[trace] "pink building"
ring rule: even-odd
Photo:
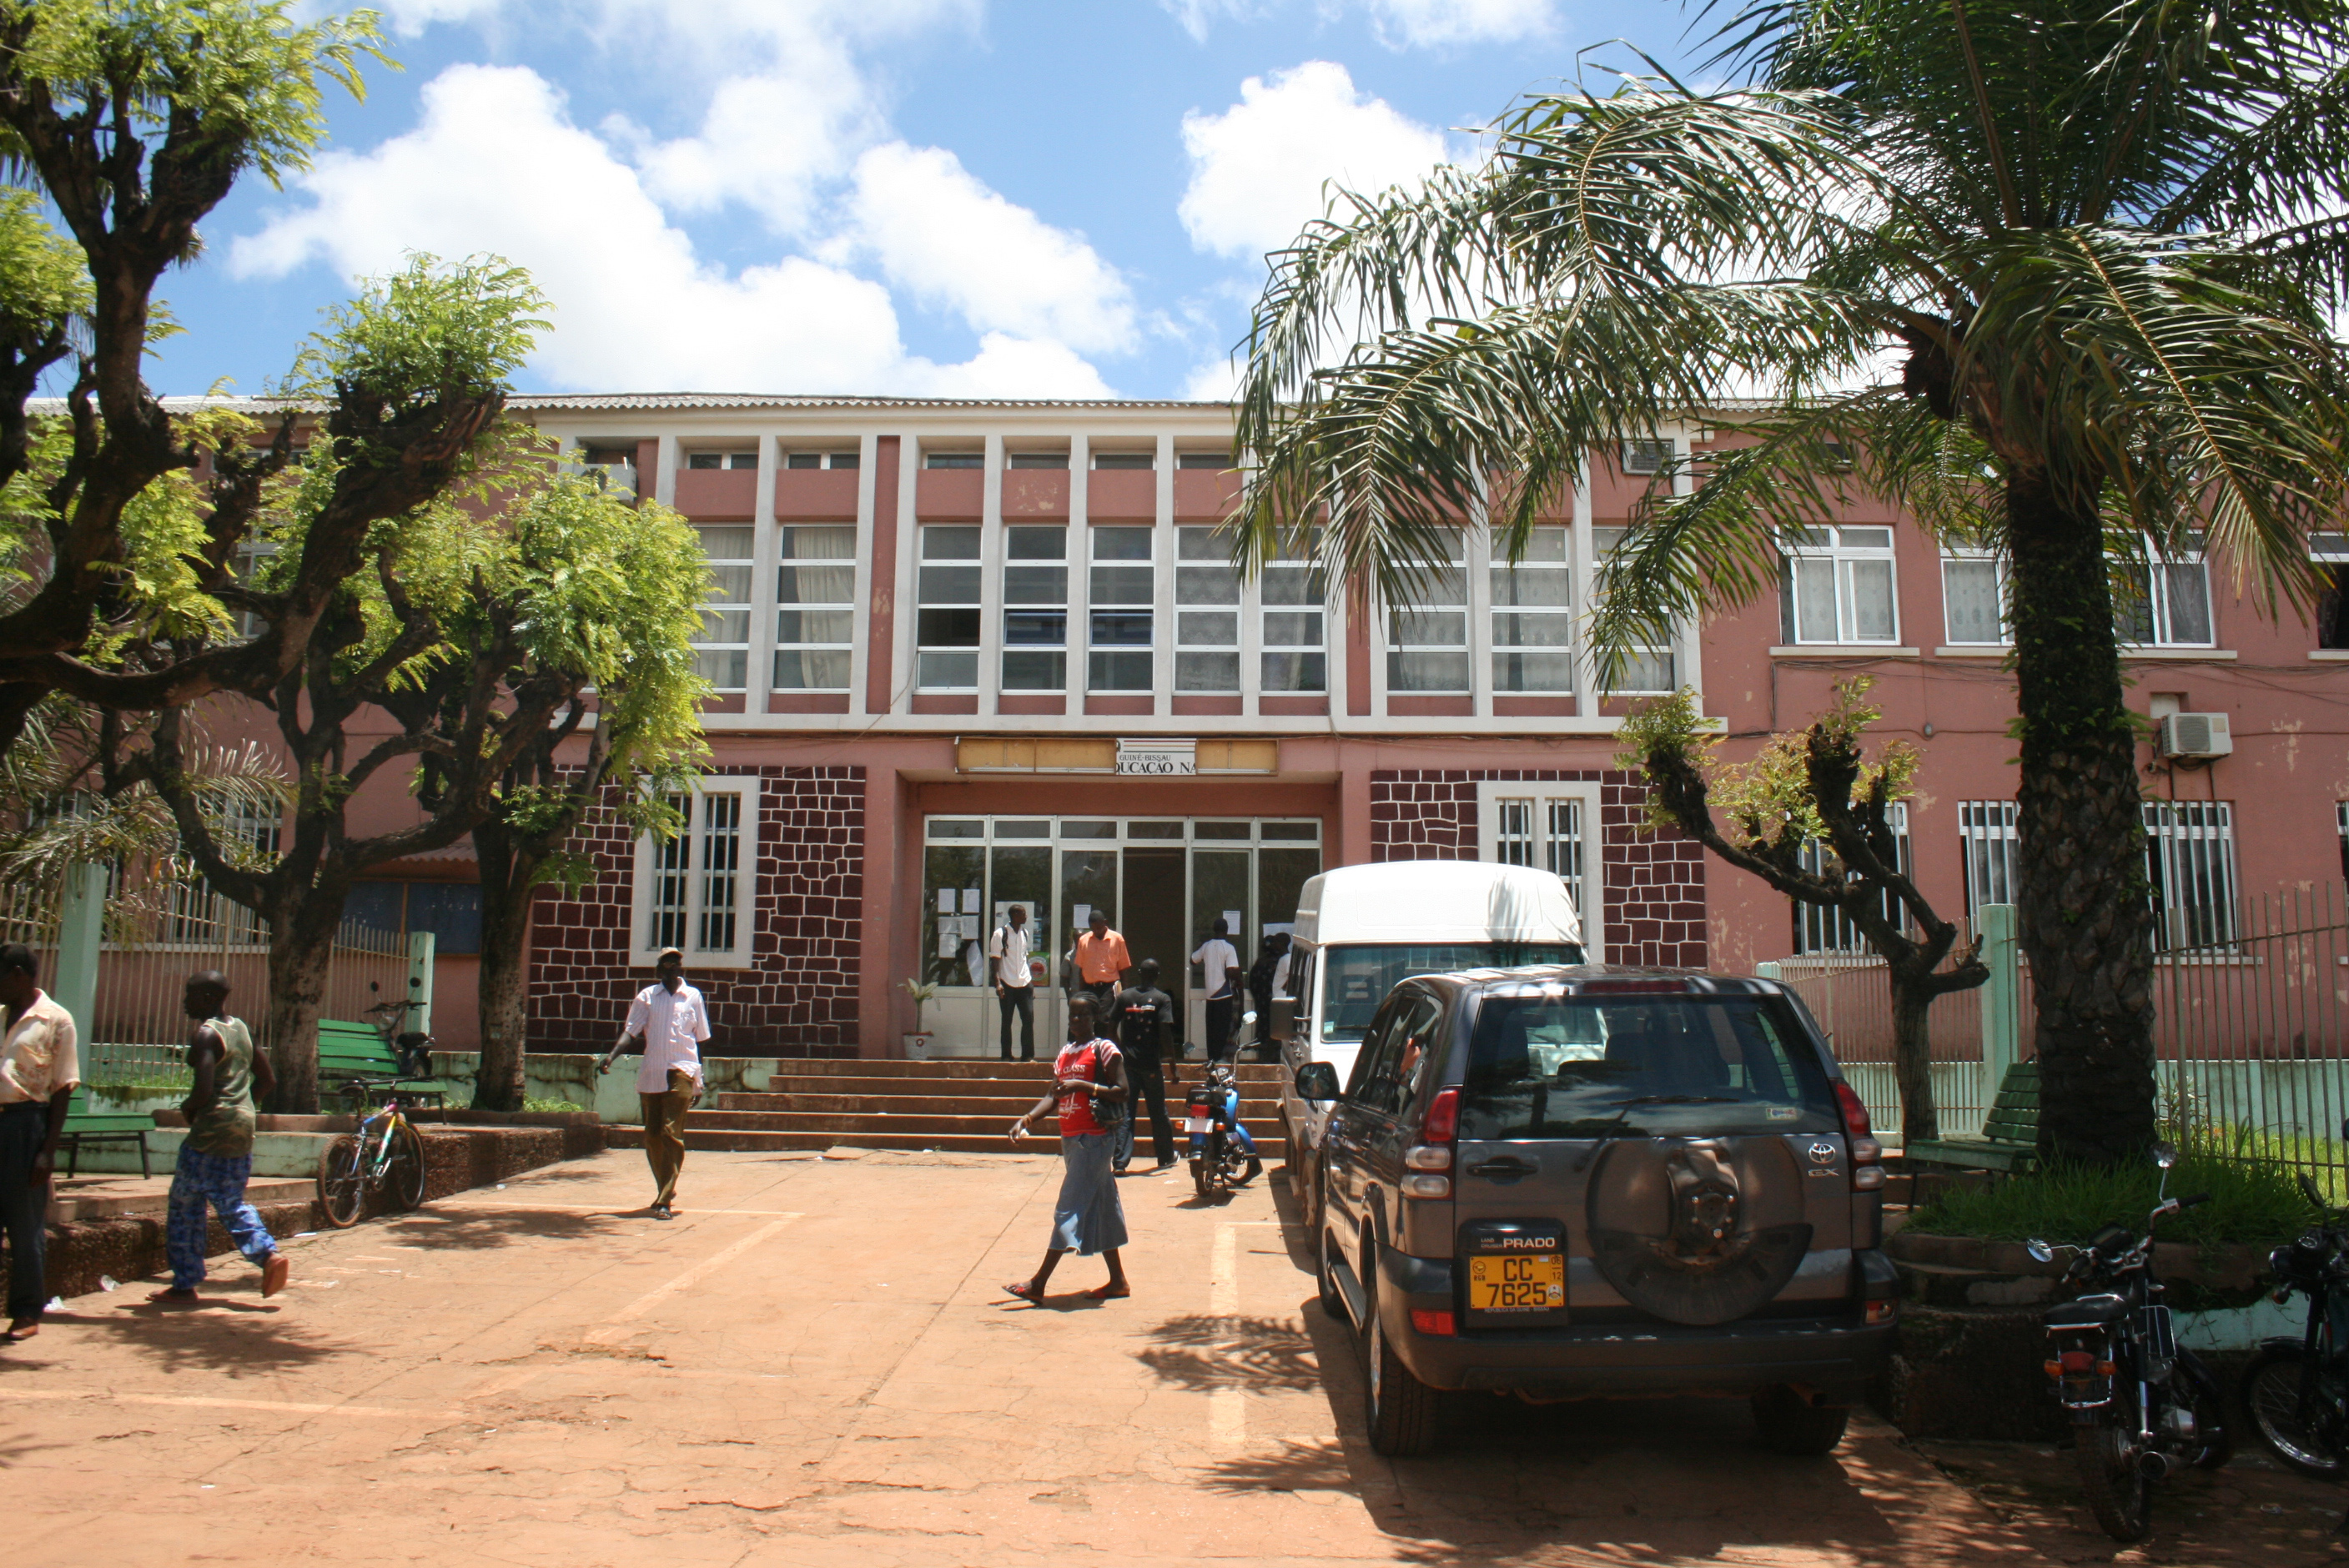
[[[916,1019],[907,978],[940,987],[924,1019],[945,1050],[992,1049],[996,1012],[975,954],[1010,903],[1025,903],[1056,955],[1096,907],[1173,977],[1216,917],[1229,918],[1244,955],[1290,918],[1301,881],[1326,866],[1394,858],[1485,857],[1549,866],[1569,879],[1606,959],[1740,969],[1840,940],[1752,880],[1639,828],[1635,792],[1613,764],[1616,723],[1635,693],[1596,694],[1579,641],[1581,596],[1661,458],[1709,447],[1716,431],[1693,424],[1636,445],[1544,527],[1516,568],[1494,564],[1480,530],[1464,527],[1429,603],[1393,614],[1330,592],[1301,561],[1240,582],[1215,530],[1237,493],[1225,405],[647,396],[521,397],[513,408],[617,483],[675,506],[699,527],[720,583],[702,658],[719,694],[707,720],[715,764],[690,801],[693,832],[670,843],[603,841],[604,880],[582,898],[546,898],[533,932],[532,1048],[602,1047],[659,945],[684,946],[729,1054],[896,1054]],[[2013,857],[2012,684],[2002,665],[1999,562],[1949,554],[1885,509],[1858,504],[1798,546],[1781,598],[1717,616],[1633,661],[1640,692],[1692,685],[1741,743],[1809,720],[1839,676],[1873,673],[1887,734],[1919,741],[1927,760],[1907,822],[1918,877],[1944,912],[2005,900]],[[2182,929],[2235,895],[2339,876],[2349,686],[2333,626],[2261,621],[2220,562],[2159,567],[2129,663],[2140,711],[2223,717],[2232,749],[2220,757],[2145,755],[2158,882]],[[463,851],[432,864],[386,868],[378,900],[448,899]],[[471,1031],[469,976],[444,960],[437,1027],[451,1047]],[[2169,729],[2171,752],[2219,751],[2192,718]],[[1038,1031],[1055,1038],[1058,990],[1046,990]]]

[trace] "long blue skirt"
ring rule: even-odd
[[[1056,1203],[1050,1248],[1073,1250],[1085,1256],[1125,1246],[1127,1232],[1112,1168],[1113,1137],[1106,1133],[1064,1136],[1060,1142],[1065,1174]]]

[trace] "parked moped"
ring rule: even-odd
[[[2321,1221],[2315,1227],[2270,1253],[2274,1301],[2285,1305],[2296,1292],[2306,1296],[2309,1306],[2302,1336],[2266,1339],[2244,1370],[2239,1390],[2254,1431],[2286,1466],[2312,1477],[2332,1480],[2342,1476],[2349,1451],[2349,1227],[2304,1173],[2297,1179]]]
[[[2074,1426],[2075,1462],[2091,1509],[2106,1533],[2123,1542],[2142,1539],[2149,1531],[2152,1488],[2184,1467],[2218,1469],[2232,1453],[2223,1423],[2224,1396],[2199,1357],[2175,1343],[2171,1314],[2151,1264],[2155,1229],[2160,1221],[2209,1201],[2208,1193],[2175,1199],[2166,1197],[2167,1173],[2176,1161],[2175,1150],[2161,1144],[2154,1156],[2163,1173],[2160,1193],[2141,1239],[2121,1226],[2108,1226],[2081,1248],[2030,1240],[2027,1250],[2037,1262],[2053,1263],[2060,1252],[2075,1254],[2063,1281],[2085,1286],[2085,1293],[2048,1311],[2044,1321],[2054,1346],[2044,1367]]]

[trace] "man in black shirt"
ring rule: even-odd
[[[1145,959],[1135,968],[1133,984],[1117,994],[1112,1007],[1118,1043],[1126,1059],[1130,1092],[1129,1111],[1117,1130],[1113,1162],[1115,1170],[1123,1173],[1131,1162],[1140,1105],[1146,1102],[1153,1125],[1157,1171],[1166,1171],[1175,1163],[1172,1130],[1166,1109],[1161,1070],[1162,1053],[1174,1031],[1175,1016],[1172,997],[1157,986],[1160,969],[1155,959]]]

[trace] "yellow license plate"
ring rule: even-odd
[[[1473,1256],[1470,1260],[1468,1305],[1471,1310],[1485,1312],[1531,1312],[1561,1310],[1566,1306],[1564,1258],[1558,1252],[1511,1255]]]

